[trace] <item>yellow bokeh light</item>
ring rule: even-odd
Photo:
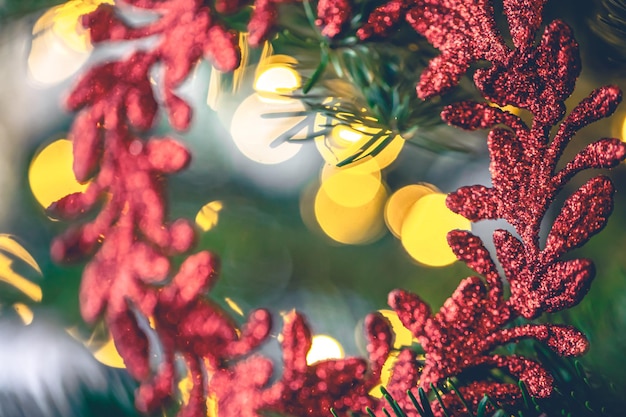
[[[409,330],[403,325],[395,311],[386,309],[382,309],[377,311],[384,316],[389,322],[395,335],[393,347],[397,349],[411,345],[413,341],[413,336]]]
[[[366,164],[370,165],[372,170],[380,170],[385,168],[395,161],[403,148],[405,141],[399,134],[395,136],[375,155],[369,155],[387,138],[392,135],[392,131],[384,131],[379,127],[372,127],[357,123],[350,125],[339,124],[334,118],[330,120],[318,114],[316,121],[316,126],[324,126],[329,123],[334,125],[327,135],[321,135],[315,138],[316,147],[326,162],[335,165],[364,151],[367,155],[349,165],[357,165]],[[369,140],[381,133],[380,138],[366,146]]]
[[[621,128],[618,135],[621,140],[621,141],[626,142],[626,115],[625,113],[624,118],[621,123]]]
[[[277,95],[290,93],[301,87],[301,80],[300,76],[292,67],[277,65],[268,67],[262,72],[258,76],[254,84],[254,88],[257,92]]]
[[[341,205],[328,196],[323,186],[319,188],[315,198],[314,211],[317,222],[326,235],[339,243],[348,244],[364,244],[369,243],[382,236],[384,231],[383,208],[387,195],[386,187],[382,186],[371,200],[364,205],[349,207]]]
[[[449,265],[458,259],[447,244],[447,232],[456,229],[470,230],[471,226],[470,221],[448,209],[445,204],[446,194],[434,193],[421,197],[410,209],[401,227],[401,238],[402,244],[411,257],[422,264],[437,267]]]
[[[29,75],[33,81],[45,85],[55,84],[66,79],[76,72],[87,60],[92,49],[88,31],[83,28],[79,17],[92,11],[102,3],[113,4],[113,0],[73,0],[57,6],[50,9],[39,18],[33,27],[32,33],[33,37],[28,59]]]
[[[72,169],[73,162],[72,145],[71,141],[64,139],[60,139],[47,146],[36,155],[30,165],[28,175],[30,187],[35,198],[42,207],[46,208],[63,197],[76,192],[82,192],[87,188],[88,184],[80,184],[76,179]]]
[[[28,325],[32,323],[34,317],[34,313],[32,311],[27,305],[20,303],[15,303],[12,307],[16,312],[19,316],[25,325]]]
[[[101,4],[114,4],[114,0],[72,0],[50,9],[39,18],[35,24],[32,31],[33,35],[38,36],[43,31],[51,29],[66,45],[79,52],[83,52],[91,50],[91,45],[88,31],[82,27],[80,22],[81,16],[92,12]]]
[[[413,184],[404,187],[393,193],[385,205],[385,210],[384,214],[386,223],[390,231],[398,238],[401,236],[401,230],[403,222],[411,207],[414,204],[422,197],[426,195],[438,192],[437,188],[429,184]]]
[[[388,356],[381,370],[380,383],[370,390],[369,395],[376,398],[382,398],[382,393],[380,388],[387,386],[391,378],[392,372],[393,367],[398,358],[400,351],[392,351]]]
[[[40,275],[42,275],[42,271],[36,261],[32,256],[12,235],[6,234],[0,234],[0,250],[1,250],[16,257],[18,259],[24,262],[37,272]]]
[[[312,345],[306,357],[307,364],[311,365],[317,362],[330,359],[340,359],[344,357],[344,352],[340,343],[332,337],[325,335],[315,335],[312,339]]]
[[[39,302],[42,300],[42,292],[41,287],[15,272],[12,266],[13,261],[4,254],[0,252],[0,281],[6,282],[26,295],[34,301]]]
[[[337,125],[332,128],[331,135],[338,143],[342,143],[346,146],[359,141],[366,136],[361,132],[345,125]]]
[[[180,400],[183,405],[187,405],[189,401],[190,395],[193,385],[189,372],[186,376],[179,381],[177,386],[180,394]],[[206,396],[207,417],[217,417],[217,409],[218,403],[216,395],[212,393]]]
[[[363,169],[360,165],[341,167],[341,168],[326,164],[322,171],[322,187],[329,198],[339,205],[349,207],[357,207],[365,205],[371,201],[377,195],[380,188],[383,187],[380,170],[369,172],[368,168]]]
[[[233,300],[231,298],[227,297],[224,298],[224,299],[227,304],[234,312],[243,317],[244,315],[244,313],[240,306]]]
[[[494,103],[489,102],[491,103],[488,104],[492,107],[495,107],[513,114],[518,116],[520,115],[522,110],[521,108],[510,105],[500,106]]]
[[[239,151],[248,158],[259,163],[268,164],[277,164],[285,161],[296,155],[302,147],[302,143],[280,139],[282,135],[303,121],[306,116],[264,118],[263,114],[280,113],[289,113],[293,112],[303,114],[306,110],[303,104],[298,100],[272,103],[264,102],[258,94],[253,94],[244,100],[234,113],[230,128],[231,135]],[[294,138],[300,133],[304,138],[307,127],[303,126],[301,132],[295,132]]]
[[[123,360],[116,348],[112,338],[109,338],[100,348],[93,352],[93,356],[101,363],[110,367],[121,368],[126,368]]]
[[[0,234],[0,281],[4,281],[27,296],[34,301],[39,303],[42,299],[42,291],[40,286],[23,276],[17,273],[13,265],[16,259],[30,266],[38,275],[42,274],[40,269],[36,261],[26,249],[17,242],[13,236],[6,234]]]
[[[223,203],[220,201],[212,201],[203,206],[197,214],[195,220],[196,225],[203,231],[208,231],[217,225],[219,220],[219,213],[223,207]]]

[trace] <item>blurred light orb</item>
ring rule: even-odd
[[[66,139],[60,139],[48,145],[35,155],[30,165],[28,173],[28,177],[31,190],[35,198],[40,205],[45,208],[49,207],[53,203],[70,194],[78,192],[84,192],[88,184],[80,184],[76,179],[72,167],[73,163],[72,142]]]
[[[31,279],[42,276],[42,272],[36,261],[32,256],[12,235],[6,234],[0,234],[0,281],[5,282],[30,298],[33,302],[40,302],[42,299],[42,288]],[[32,321],[32,314],[26,306],[17,302],[13,307],[23,320],[28,322]],[[22,275],[26,271],[22,268],[15,268],[15,261],[28,265],[34,274],[29,273]],[[27,316],[31,316],[30,321]]]
[[[381,143],[393,134],[391,131],[384,131],[379,127],[372,127],[361,123],[345,124],[339,124],[337,120],[318,115],[316,122],[317,129],[327,128],[329,124],[333,126],[328,134],[315,137],[315,143],[318,150],[327,163],[335,165],[361,152],[367,155],[348,165],[366,164],[370,166],[372,170],[382,170],[395,161],[403,147],[405,142],[401,135],[396,135],[384,145]],[[379,138],[368,144],[376,135],[381,135]],[[382,145],[382,150],[377,148]],[[369,154],[373,152],[377,154]]]
[[[413,342],[413,336],[411,332],[403,325],[395,311],[387,309],[382,309],[377,311],[390,322],[390,324],[395,337],[393,345],[394,348],[398,349],[402,347],[410,346]]]
[[[302,113],[306,111],[305,106],[298,100],[270,103],[263,101],[258,94],[253,94],[245,99],[234,113],[230,128],[230,132],[237,147],[247,158],[262,164],[278,164],[288,160],[297,154],[303,145],[292,141],[282,140],[280,136],[304,120],[306,116],[290,116],[270,118],[263,118],[264,114],[297,112]],[[306,125],[301,130],[295,133],[294,137],[300,135],[303,140],[306,136]]]
[[[393,367],[398,358],[400,351],[393,351],[389,353],[389,354],[383,365],[380,375],[380,383],[371,389],[369,393],[372,397],[378,398],[382,398],[382,394],[381,387],[386,387],[389,382],[391,378]]]
[[[287,65],[276,64],[263,67],[263,71],[260,71],[254,83],[254,90],[260,95],[262,99],[269,99],[279,102],[292,99],[284,96],[291,94],[301,86],[301,77],[292,67]]]
[[[342,144],[348,146],[353,143],[360,141],[365,135],[360,131],[352,128],[345,125],[337,125],[332,128],[331,134],[338,144]]]
[[[330,199],[341,206],[350,207],[359,207],[367,204],[376,196],[383,185],[381,182],[381,174],[380,170],[369,172],[369,170],[358,165],[342,167],[337,167],[326,164],[322,171],[322,182],[321,186]]]
[[[102,3],[113,4],[114,0],[73,0],[51,8],[38,19],[32,30],[33,38],[29,55],[27,60],[28,64],[29,75],[34,82],[43,86],[54,85],[68,78],[80,69],[87,60],[92,49],[88,31],[81,26],[80,19],[82,15],[92,12]]]
[[[387,226],[394,236],[400,239],[402,225],[411,207],[421,198],[425,196],[439,191],[435,186],[428,184],[414,184],[403,187],[394,192],[386,203],[384,215]]]
[[[345,356],[343,348],[337,340],[327,335],[320,334],[313,336],[311,348],[307,354],[306,359],[307,364],[311,365],[317,362],[330,359],[340,359]]]
[[[229,297],[225,297],[224,300],[226,303],[230,308],[232,310],[237,314],[242,317],[244,316],[244,312],[242,308],[233,300]]]
[[[381,186],[371,200],[360,206],[346,206],[339,204],[331,198],[322,186],[318,189],[314,202],[314,211],[317,222],[326,235],[337,242],[351,245],[371,243],[382,236],[384,232],[383,207],[388,194],[385,186]]]
[[[424,265],[438,267],[449,265],[458,260],[447,243],[447,232],[457,229],[470,230],[472,225],[469,220],[453,212],[446,207],[445,202],[447,194],[434,193],[422,197],[414,204],[410,208],[401,228],[401,241],[403,246],[412,258]]]
[[[206,232],[210,230],[218,224],[219,218],[219,213],[223,208],[223,203],[217,199],[216,201],[212,201],[204,205],[197,214],[195,218],[195,223],[202,231]]]
[[[117,350],[114,343],[112,338],[109,338],[102,346],[93,352],[93,357],[101,363],[110,367],[118,368],[122,368],[122,369],[126,367],[124,361]]]

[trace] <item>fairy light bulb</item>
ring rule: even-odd
[[[203,206],[196,215],[195,222],[200,229],[205,232],[210,230],[218,224],[220,211],[223,209],[223,203],[220,201],[211,201]]]
[[[48,145],[44,148],[35,156],[30,165],[28,173],[28,178],[31,190],[36,200],[42,207],[46,208],[63,197],[76,192],[83,192],[88,186],[88,184],[80,184],[76,179],[72,169],[73,161],[72,142],[66,139],[60,139]]]
[[[89,13],[96,9],[100,4],[114,4],[113,0],[72,0],[50,9],[39,18],[33,27],[32,33],[33,37],[27,61],[30,79],[37,85],[47,86],[56,84],[68,78],[79,70],[87,60],[93,48],[90,41],[89,32],[81,27],[80,20],[81,16]]]
[[[317,362],[330,359],[340,359],[345,356],[343,348],[337,340],[327,335],[320,334],[313,336],[311,348],[307,354],[306,359],[307,364],[311,365]]]
[[[452,251],[447,242],[447,232],[456,229],[470,230],[471,224],[469,220],[453,212],[446,207],[445,202],[447,194],[434,193],[421,197],[410,209],[401,227],[401,243],[411,257],[423,265],[438,267],[449,265],[457,260],[456,256]]]
[[[398,239],[401,235],[402,225],[411,207],[421,198],[429,194],[438,192],[437,188],[429,184],[413,184],[404,187],[394,192],[385,205],[385,221],[389,229]]]

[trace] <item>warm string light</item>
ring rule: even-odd
[[[51,143],[36,153],[31,162],[28,173],[28,178],[30,187],[33,194],[38,203],[44,208],[48,208],[51,204],[70,194],[80,192],[84,192],[89,184],[82,184],[77,181],[72,169],[73,163],[72,142],[66,139],[60,139]]]
[[[32,279],[41,277],[42,273],[38,264],[32,256],[12,235],[4,234],[0,234],[0,282],[4,282],[28,298],[28,301],[37,303],[41,302],[43,295],[41,287]],[[14,302],[11,307],[19,317],[25,325],[31,324],[34,318],[34,314],[26,300],[23,302]],[[24,273],[25,271],[19,267],[19,263],[29,266],[29,273]],[[14,268],[17,262],[19,268]]]
[[[288,96],[301,86],[301,78],[294,68],[296,61],[290,57],[282,55],[274,55],[260,62],[257,69],[253,85],[255,93],[249,96],[239,105],[234,114],[230,126],[230,132],[237,147],[246,157],[256,162],[270,165],[283,163],[293,157],[302,149],[302,144],[280,138],[284,133],[295,127],[304,120],[306,116],[265,117],[274,113],[283,113],[304,114],[307,110],[300,100],[293,99]],[[303,132],[295,132],[292,138]],[[255,126],[254,132],[250,130],[250,126]]]
[[[218,224],[219,218],[219,214],[223,208],[223,203],[217,199],[216,201],[212,201],[206,204],[200,209],[195,218],[195,223],[204,233],[214,228]]]
[[[322,334],[312,336],[312,344],[307,354],[306,358],[307,366],[324,360],[335,359],[342,359],[345,355],[343,348],[337,340],[330,336]]]
[[[87,60],[93,48],[90,41],[89,32],[81,27],[79,21],[81,16],[94,10],[101,4],[113,4],[113,0],[72,0],[51,8],[39,18],[33,27],[32,32],[33,37],[27,62],[30,78],[36,85],[47,86],[56,84],[67,79],[79,70]]]

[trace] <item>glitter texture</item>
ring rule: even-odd
[[[320,0],[318,3],[317,10],[318,18],[315,23],[322,28],[322,34],[331,38],[339,34],[342,28],[351,16],[351,6],[348,0]]]
[[[153,127],[159,106],[163,106],[174,129],[188,129],[192,115],[191,107],[174,92],[204,55],[223,71],[239,66],[238,35],[224,28],[202,0],[133,0],[125,3],[158,13],[158,18],[147,25],[130,26],[118,15],[116,7],[105,4],[82,18],[95,43],[153,37],[155,44],[116,61],[98,64],[84,74],[68,97],[68,107],[77,113],[70,135],[74,148],[74,171],[79,182],[90,182],[85,192],[70,195],[48,207],[51,216],[74,221],[95,210],[100,210],[86,222],[72,226],[52,243],[52,257],[61,263],[91,257],[84,270],[80,293],[81,314],[89,324],[103,318],[131,375],[139,381],[135,404],[141,412],[151,413],[170,402],[181,375],[175,364],[184,363],[190,383],[187,401],[179,407],[178,417],[206,417],[208,403],[220,417],[257,417],[271,411],[297,416],[321,416],[332,406],[340,416],[352,411],[382,413],[387,401],[368,395],[380,382],[382,368],[391,357],[394,336],[388,320],[376,312],[364,319],[368,358],[332,359],[308,365],[305,358],[312,342],[311,329],[303,316],[295,311],[284,314],[280,340],[284,371],[275,373],[272,362],[256,351],[270,337],[273,316],[265,309],[252,310],[241,326],[207,297],[217,278],[219,261],[207,251],[188,255],[177,271],[171,271],[171,257],[191,251],[196,235],[188,220],[167,221],[165,177],[186,168],[191,156],[184,146],[170,137],[142,139],[141,134]],[[548,24],[536,44],[544,1],[503,0],[513,46],[509,46],[497,30],[491,1],[435,0],[390,1],[374,10],[357,34],[360,39],[387,36],[403,15],[413,28],[441,51],[421,76],[416,92],[424,99],[452,89],[475,61],[488,61],[490,65],[474,71],[474,82],[484,98],[501,106],[512,105],[528,110],[534,116],[530,126],[513,114],[487,104],[467,101],[447,106],[441,116],[447,123],[469,130],[490,129],[488,140],[492,186],[465,186],[447,196],[447,207],[471,220],[504,219],[514,227],[518,235],[499,229],[492,235],[503,276],[480,238],[467,231],[451,231],[447,239],[456,256],[479,275],[465,278],[437,313],[411,291],[394,290],[387,301],[421,346],[423,355],[405,347],[396,353],[387,389],[409,417],[419,416],[405,392],[444,386],[445,381],[475,368],[497,369],[525,383],[531,395],[545,398],[553,392],[553,376],[539,362],[520,356],[493,353],[496,348],[528,338],[540,341],[561,356],[582,355],[589,346],[584,334],[571,326],[551,324],[513,324],[516,318],[534,319],[543,313],[560,311],[578,303],[589,288],[595,272],[591,260],[566,257],[571,250],[582,245],[605,226],[612,209],[614,188],[608,177],[593,177],[566,199],[543,244],[538,229],[555,197],[575,174],[589,168],[612,168],[626,158],[625,144],[609,137],[587,145],[558,171],[557,165],[567,144],[581,128],[613,113],[622,97],[618,87],[608,86],[595,90],[566,116],[564,101],[570,96],[580,69],[579,49],[568,26],[558,20]],[[511,404],[522,399],[518,385],[491,380],[460,383],[458,390],[474,409],[486,393],[494,400]],[[270,34],[281,0],[257,0],[248,27],[250,44],[258,45]],[[347,0],[319,1],[317,23],[326,37],[338,35],[351,14]],[[456,416],[473,415],[453,392],[441,393],[444,406]],[[219,0],[214,6],[219,13],[233,13],[246,2]],[[158,103],[150,73],[158,63],[163,66]],[[162,353],[161,362],[155,365],[149,332],[156,333]],[[445,414],[436,400],[432,405],[437,417]],[[504,298],[504,280],[510,284],[510,295]],[[562,119],[554,137],[549,132]]]
[[[361,39],[388,34],[402,17],[441,52],[422,74],[417,90],[419,97],[426,98],[440,94],[455,86],[473,63],[479,60],[489,61],[491,65],[474,71],[474,82],[484,98],[500,106],[510,105],[528,110],[534,116],[530,127],[515,115],[485,103],[463,102],[447,106],[441,114],[445,122],[468,130],[491,129],[488,140],[492,187],[478,185],[463,187],[447,197],[447,205],[453,211],[471,220],[504,219],[514,227],[519,238],[504,230],[496,230],[493,236],[497,256],[506,276],[501,277],[495,263],[479,238],[466,231],[451,231],[447,239],[457,257],[484,278],[466,277],[438,313],[432,315],[427,305],[416,295],[400,290],[390,293],[389,302],[405,325],[419,341],[426,354],[418,385],[427,391],[468,369],[479,366],[498,368],[525,382],[531,395],[547,398],[552,392],[553,378],[541,364],[522,357],[490,354],[495,347],[529,337],[541,341],[561,356],[582,355],[588,347],[588,341],[581,332],[569,326],[547,324],[511,326],[512,320],[521,317],[533,319],[546,312],[554,312],[575,306],[587,292],[595,273],[593,263],[586,259],[561,259],[571,250],[582,245],[605,226],[612,210],[614,189],[610,180],[602,175],[591,179],[566,199],[542,247],[539,236],[540,225],[556,196],[574,175],[585,169],[614,167],[626,157],[625,145],[617,139],[605,138],[588,145],[560,170],[556,168],[564,149],[579,129],[613,113],[622,97],[618,87],[608,86],[595,90],[564,119],[554,137],[550,137],[551,128],[565,116],[565,101],[571,94],[580,69],[578,46],[568,26],[559,20],[547,24],[540,41],[535,45],[535,35],[540,26],[544,1],[503,1],[514,49],[508,46],[496,28],[491,1],[391,1],[374,10],[357,34]],[[519,401],[521,393],[516,386],[497,382],[475,381],[458,389],[475,408],[484,394],[508,403]],[[455,394],[445,394],[442,399],[453,415],[467,415],[467,411]],[[506,300],[503,295],[504,278],[510,284],[510,295]],[[437,415],[443,415],[439,405],[433,404]]]

